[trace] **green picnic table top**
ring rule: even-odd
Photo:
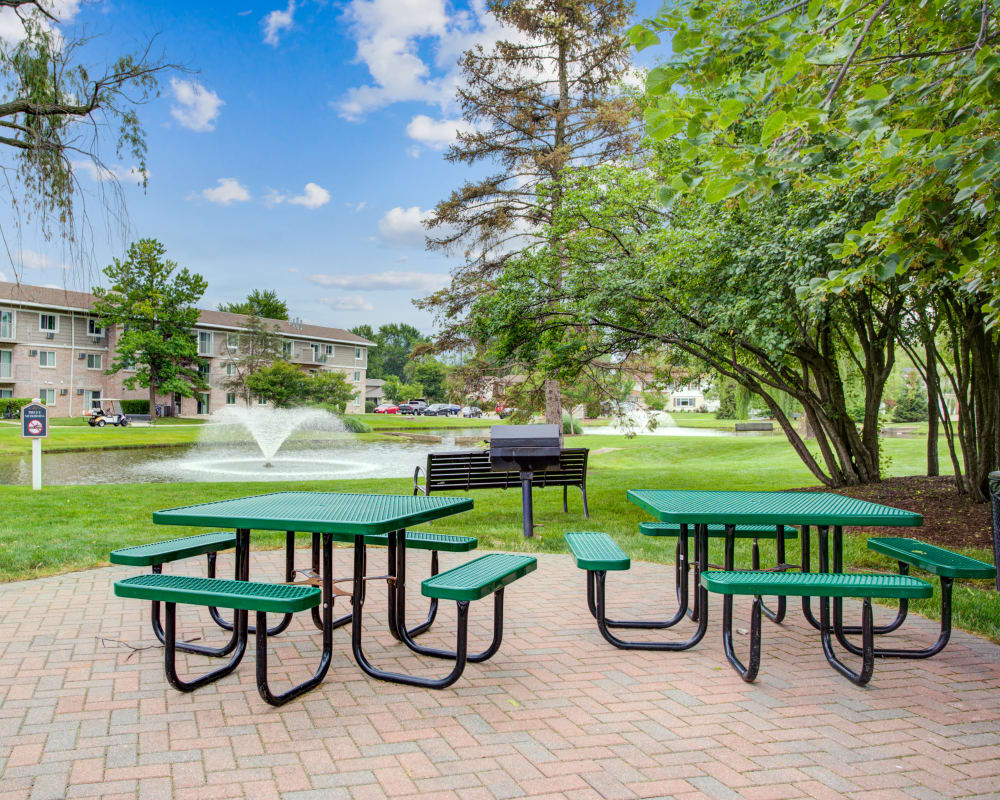
[[[628,499],[663,522],[684,522],[690,524],[745,524],[847,526],[922,526],[922,516],[916,513],[827,492],[742,491],[686,490],[628,490]]]
[[[157,511],[153,513],[153,522],[157,524],[245,529],[310,532],[334,534],[339,541],[351,541],[355,535],[379,534],[402,529],[472,509],[473,501],[467,498],[424,496],[318,492],[278,492]]]

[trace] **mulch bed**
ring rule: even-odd
[[[953,478],[948,476],[939,477],[910,476],[886,479],[876,484],[836,489],[836,493],[920,513],[925,523],[920,529],[909,529],[885,527],[851,528],[851,532],[875,536],[911,536],[945,547],[979,547],[992,548],[991,507],[989,503],[974,504],[957,492]],[[829,491],[822,487],[808,487],[797,491]]]

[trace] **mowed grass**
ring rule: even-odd
[[[536,536],[528,541],[522,538],[519,491],[487,490],[470,493],[475,505],[472,511],[420,527],[442,533],[461,533],[478,537],[480,549],[566,553],[563,533],[575,530],[607,532],[636,560],[673,563],[675,540],[640,536],[636,526],[650,517],[626,500],[627,488],[741,489],[781,489],[814,485],[815,481],[782,437],[702,438],[579,436],[568,440],[569,445],[591,447],[588,495],[591,519],[584,519],[579,491],[569,488],[569,514],[562,513],[562,492],[557,488],[538,490],[534,495]],[[107,564],[108,553],[114,548],[199,532],[195,529],[152,526],[151,515],[154,510],[280,490],[331,491],[411,494],[413,482],[408,478],[272,483],[156,484],[48,487],[36,493],[25,487],[0,488],[4,511],[0,527],[0,581],[18,580]],[[1000,599],[988,581],[956,583],[954,603],[954,625],[1000,640]],[[890,475],[921,474],[924,464],[924,440],[889,440],[884,444],[892,460]],[[845,535],[845,563],[851,568],[895,570],[895,563],[866,549],[865,535]],[[663,596],[652,601],[651,614],[664,613],[672,595],[670,570],[666,572]],[[283,543],[283,533],[254,533],[254,548],[280,547]],[[939,612],[939,598],[910,602],[915,611],[934,618]],[[750,541],[737,542],[737,565],[750,565]],[[763,565],[774,564],[774,544],[761,542]],[[985,549],[965,549],[966,554],[990,562],[993,556]],[[785,558],[794,564],[799,560],[798,543],[791,542]],[[721,564],[721,542],[714,542],[710,560]],[[920,536],[919,529],[901,529],[901,535]]]

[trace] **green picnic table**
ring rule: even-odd
[[[351,621],[352,625],[352,649],[359,666],[372,677],[417,685],[436,687],[442,682],[381,671],[372,666],[363,653],[361,639],[366,579],[366,545],[375,537],[386,534],[388,545],[398,553],[398,563],[405,563],[406,528],[473,509],[472,499],[437,496],[383,495],[322,492],[280,492],[187,506],[153,512],[154,524],[236,529],[237,579],[249,580],[250,530],[284,531],[291,537],[296,531],[322,536],[323,566],[320,579],[322,594],[322,623],[324,656],[321,669],[302,691],[320,682],[329,666],[333,629],[334,579],[332,573],[332,542],[354,542],[354,561]],[[386,580],[390,588],[390,627],[406,629],[402,617],[405,574],[378,576]]]
[[[627,498],[660,521],[694,526],[703,554],[707,547],[707,525],[725,525],[726,570],[732,570],[736,525],[774,526],[779,533],[781,526],[798,526],[801,530],[801,570],[811,572],[810,527],[815,526],[818,534],[820,572],[843,572],[843,528],[850,526],[884,526],[905,527],[922,525],[922,515],[913,512],[828,492],[697,490],[628,490]],[[817,629],[821,628],[812,611],[809,597],[802,597],[802,608],[807,620]],[[840,621],[842,598],[834,599],[834,618]],[[707,594],[699,588],[697,599],[700,607],[706,608]],[[778,534],[778,560],[783,562],[784,538]],[[875,629],[876,633],[888,632],[899,626],[895,623]],[[845,633],[858,632],[855,628],[840,626]],[[830,553],[830,529],[832,528],[832,565]],[[704,571],[703,564],[695,567]]]

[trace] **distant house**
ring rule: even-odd
[[[91,311],[97,299],[91,294],[55,288],[0,282],[0,397],[40,398],[58,416],[73,416],[100,405],[103,398],[147,399],[147,389],[125,390],[122,384],[129,372],[105,375],[114,357],[117,331],[103,329]],[[353,413],[364,410],[368,349],[375,344],[346,330],[283,320],[264,320],[270,326],[276,326],[282,339],[283,358],[306,372],[340,371],[357,392],[346,408]],[[209,389],[188,399],[175,394],[158,397],[156,402],[178,415],[206,415],[223,406],[237,404],[238,398],[221,385],[239,355],[239,333],[245,329],[247,316],[204,309],[192,332],[198,343],[198,356],[203,359],[202,376]]]
[[[374,402],[376,406],[382,403],[384,399],[384,392],[383,388],[385,381],[381,379],[367,379],[365,383],[365,401],[370,401]]]

